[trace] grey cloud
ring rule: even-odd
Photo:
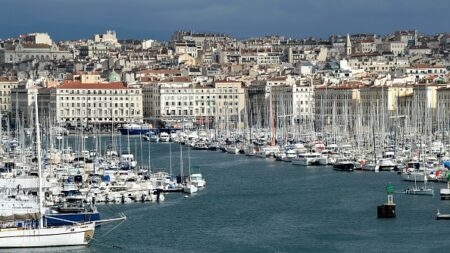
[[[404,28],[416,28],[425,33],[446,32],[450,23],[448,12],[450,8],[450,0],[435,0],[426,2],[421,0],[266,0],[164,0],[82,0],[72,1],[50,0],[1,0],[0,15],[0,37],[14,36],[21,33],[36,31],[48,31],[55,39],[78,38],[89,37],[108,28],[117,30],[120,38],[145,38],[168,39],[171,32],[180,29],[191,29],[199,31],[218,31],[241,37],[271,34],[280,34],[293,37],[316,36],[324,37],[336,33],[370,32],[385,33]]]

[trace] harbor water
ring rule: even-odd
[[[185,252],[449,252],[450,222],[434,220],[437,209],[444,213],[450,213],[450,201],[444,202],[439,199],[439,190],[445,184],[429,183],[435,189],[435,197],[395,194],[397,219],[377,219],[376,207],[386,201],[386,185],[391,182],[398,192],[404,190],[412,182],[403,182],[395,172],[338,172],[329,167],[305,167],[272,160],[224,153],[217,151],[199,151],[191,150],[192,172],[201,172],[208,183],[206,188],[188,197],[180,193],[167,194],[164,203],[143,203],[98,205],[103,219],[123,211],[129,219],[115,229],[112,223],[96,229],[95,239],[88,247],[55,249],[9,250],[4,252],[155,252],[162,253]],[[141,142],[138,136],[130,136],[129,148],[135,155],[136,160],[147,165],[150,147],[151,167],[169,169],[169,145],[172,149],[172,169],[175,175],[179,173],[179,144]],[[188,165],[186,147],[183,145],[184,169],[186,174]],[[127,146],[128,137],[122,136],[121,146],[124,151]],[[103,137],[106,144],[108,137]],[[92,140],[87,138],[88,145]]]

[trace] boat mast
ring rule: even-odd
[[[171,177],[172,175],[172,146],[171,148],[172,143],[169,143],[169,173]]]
[[[269,96],[269,110],[270,120],[271,136],[271,140],[270,145],[271,147],[275,146],[275,140],[276,136],[275,123],[273,112],[272,95],[272,89]]]
[[[43,211],[42,196],[43,198],[42,189],[42,178],[41,157],[41,145],[40,132],[38,116],[38,111],[37,92],[34,97],[35,103],[35,115],[36,121],[35,119],[36,129],[36,138],[37,158],[38,168],[39,186],[38,190],[39,204],[39,212],[40,216],[39,223],[39,228],[43,228]]]

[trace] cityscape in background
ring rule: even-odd
[[[95,34],[91,39],[55,42],[48,33],[31,33],[0,40],[0,104],[1,114],[21,119],[27,125],[32,122],[33,100],[36,93],[40,109],[40,115],[54,123],[66,126],[122,124],[132,122],[164,126],[240,129],[251,127],[267,128],[271,125],[270,109],[278,115],[273,121],[279,127],[300,125],[307,128],[317,130],[333,121],[336,125],[360,116],[364,126],[374,113],[390,116],[406,115],[410,119],[417,115],[416,104],[429,117],[435,119],[450,112],[450,89],[449,82],[450,34],[423,35],[418,30],[404,30],[382,35],[368,33],[333,35],[326,39],[309,38],[295,39],[275,35],[241,40],[219,33],[205,33],[189,31],[175,31],[170,41],[119,39],[115,31],[109,30],[102,34]]]
[[[450,187],[450,0],[261,0],[251,1],[229,0],[75,0],[0,0],[0,252],[97,253],[128,252],[185,253],[199,252],[314,253],[449,252]]]

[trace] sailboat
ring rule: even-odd
[[[408,187],[405,191],[406,194],[415,195],[429,195],[433,196],[434,194],[434,189],[432,188],[427,187],[427,178],[425,175],[424,180],[424,186],[420,187],[417,185],[417,181],[416,179],[413,187]]]
[[[417,173],[414,174],[415,179],[414,183],[415,182],[413,187],[408,187],[405,191],[406,194],[417,195],[429,195],[433,196],[434,194],[434,189],[432,188],[427,187],[427,177],[425,174],[426,170],[424,170],[424,178],[423,176],[424,186],[422,187],[418,187],[417,184]],[[422,153],[422,139],[420,139],[420,145],[419,158]],[[424,163],[424,161],[421,162]]]
[[[428,195],[433,196],[434,194],[434,189],[432,188],[427,187],[427,177],[425,173],[423,173],[423,181],[424,185],[420,187],[418,186],[417,185],[417,174],[414,174],[414,186],[406,188],[405,192],[406,194],[417,195]]]
[[[43,213],[44,215],[43,201],[42,178],[41,144],[38,114],[37,95],[35,96],[36,132],[36,138],[38,170],[39,179],[38,198],[38,213],[36,213],[20,217],[25,222],[17,222],[14,215],[11,217],[6,217],[12,226],[0,228],[0,248],[20,248],[43,247],[68,246],[74,246],[87,245],[93,238],[95,230],[95,222],[83,223],[73,223],[73,225],[58,227],[45,227]],[[37,225],[34,218],[38,218],[38,223]]]
[[[184,186],[183,189],[184,192],[190,194],[195,193],[198,191],[198,187],[192,182],[191,167],[190,149],[190,147],[188,147],[188,167],[189,179]],[[181,150],[180,151],[181,153]]]

